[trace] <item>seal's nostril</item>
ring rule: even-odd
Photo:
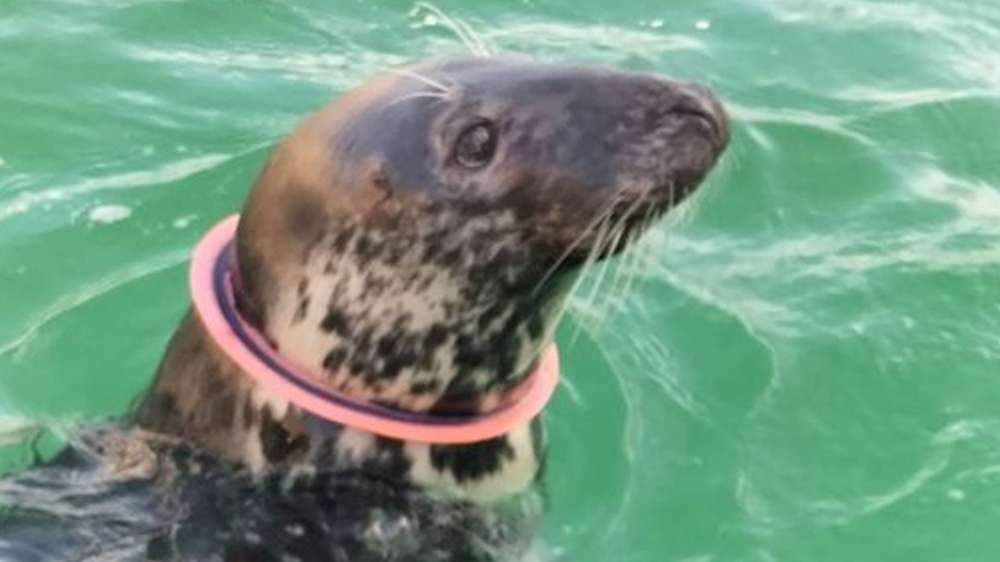
[[[721,149],[728,145],[729,135],[728,117],[721,103],[711,91],[705,87],[697,84],[688,83],[683,85],[679,95],[675,99],[670,113],[682,115],[688,115],[703,120],[711,129],[717,145]]]

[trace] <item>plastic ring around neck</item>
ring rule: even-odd
[[[234,255],[232,247],[239,217],[233,214],[216,225],[203,237],[194,250],[189,279],[192,304],[208,336],[229,359],[267,392],[323,419],[388,438],[430,444],[470,444],[496,438],[524,425],[541,413],[553,394],[559,379],[558,353],[554,343],[547,345],[541,354],[532,373],[507,394],[517,398],[494,411],[473,415],[439,415],[403,411],[358,400],[319,385],[316,377],[282,357],[257,330],[243,319],[236,308],[232,292],[231,271]]]

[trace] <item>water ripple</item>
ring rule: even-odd
[[[169,63],[176,73],[189,74],[196,69],[215,72],[222,71],[238,73],[249,72],[261,72],[270,73],[287,78],[306,81],[331,87],[338,90],[344,90],[357,84],[360,76],[409,62],[410,58],[402,55],[362,51],[312,53],[271,48],[244,50],[231,46],[215,49],[204,48],[200,49],[186,48],[157,49],[143,46],[131,48],[131,57],[140,62]]]
[[[765,3],[765,7],[771,10],[776,20],[785,23],[798,23],[802,22],[819,24],[826,28],[837,27],[855,29],[862,27],[904,27],[908,30],[937,31],[945,29],[955,21],[951,17],[932,7],[911,2],[884,2],[853,0],[774,0]]]
[[[0,201],[0,222],[17,215],[26,213],[41,204],[63,201],[81,195],[107,190],[131,189],[155,185],[166,184],[182,180],[213,168],[231,159],[233,155],[217,154],[206,155],[172,162],[151,170],[145,170],[115,174],[107,176],[85,179],[74,184],[21,193],[5,201]]]
[[[20,334],[8,341],[0,343],[0,357],[10,354],[15,356],[50,322],[93,300],[135,281],[186,262],[189,255],[189,250],[181,250],[160,255],[118,270],[62,296],[46,308],[35,313],[26,323]]]
[[[707,47],[703,41],[688,35],[664,33],[635,28],[625,28],[617,26],[582,22],[574,26],[567,26],[563,23],[538,21],[520,21],[493,28],[484,32],[487,37],[500,43],[514,44],[525,50],[536,51],[540,49],[564,48],[571,47],[576,50],[582,48],[618,56],[625,55],[648,55],[674,51],[704,51]]]
[[[831,98],[847,102],[864,104],[869,111],[873,105],[878,112],[888,112],[906,110],[917,107],[944,104],[953,102],[989,98],[997,96],[994,92],[984,89],[952,89],[930,88],[900,90],[896,91],[888,90],[883,87],[874,87],[857,85],[829,93]]]
[[[815,111],[799,110],[791,108],[772,108],[757,106],[746,106],[732,102],[728,102],[727,107],[731,115],[737,120],[752,124],[759,123],[772,123],[809,128],[830,133],[851,139],[867,146],[874,146],[878,143],[868,136],[851,128],[852,118],[819,113]]]

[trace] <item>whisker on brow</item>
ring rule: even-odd
[[[417,92],[408,94],[395,99],[386,106],[391,107],[409,100],[418,99],[430,98],[442,101],[448,100],[450,96],[448,93],[434,92]]]
[[[388,72],[413,79],[421,82],[436,89],[442,93],[449,94],[454,90],[454,86],[450,87],[438,81],[409,69],[389,69]]]
[[[414,8],[426,10],[441,20],[445,26],[455,34],[462,42],[470,52],[479,57],[487,57],[491,55],[490,48],[467,23],[457,18],[453,18],[437,7],[426,2],[417,2]]]

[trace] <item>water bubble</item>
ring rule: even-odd
[[[703,20],[699,20],[695,23],[695,27],[699,30],[706,30],[710,29],[712,24],[709,20],[701,19]]]

